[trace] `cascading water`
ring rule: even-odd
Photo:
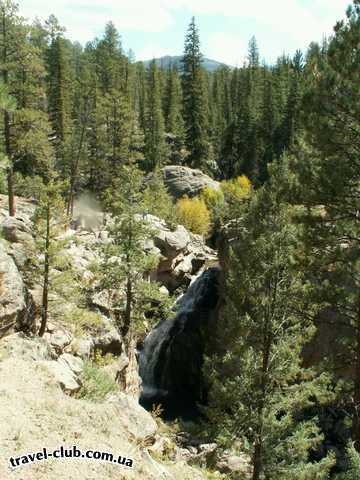
[[[218,301],[218,288],[219,268],[212,267],[202,273],[190,286],[187,291],[176,304],[176,315],[171,319],[160,322],[150,333],[145,340],[143,349],[140,353],[139,364],[139,370],[142,381],[142,394],[139,402],[147,408],[160,403],[165,410],[165,415],[169,417],[180,415],[184,416],[194,414],[197,402],[202,402],[204,398],[204,388],[202,380],[202,369],[204,349],[204,339],[211,321],[216,316]]]

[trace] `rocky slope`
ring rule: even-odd
[[[0,195],[0,227],[2,234],[0,253],[0,440],[2,451],[0,462],[0,480],[15,479],[108,479],[134,478],[141,479],[200,479],[204,477],[200,470],[191,467],[184,461],[185,455],[173,444],[169,456],[169,438],[163,438],[153,417],[139,405],[136,397],[124,393],[119,387],[97,402],[77,397],[83,385],[83,373],[89,357],[97,350],[112,354],[111,364],[100,366],[113,380],[121,367],[131,360],[122,355],[122,340],[108,313],[107,299],[99,291],[91,295],[88,313],[89,319],[80,329],[72,315],[77,309],[76,301],[66,297],[54,298],[60,305],[60,314],[51,317],[44,338],[40,339],[33,333],[38,329],[41,287],[31,275],[31,265],[35,247],[31,219],[35,206],[32,202],[17,198],[17,216],[9,219],[6,210],[7,198]],[[194,277],[216,261],[216,253],[206,246],[201,238],[188,232],[180,225],[173,232],[159,219],[149,216],[148,220],[155,228],[154,237],[144,248],[159,255],[159,267],[150,276],[160,282],[163,292],[183,292]],[[64,255],[69,258],[77,280],[91,289],[92,275],[91,264],[97,259],[97,247],[107,240],[107,233],[102,224],[102,216],[94,213],[88,219],[82,214],[72,229],[64,233],[69,239]],[[44,447],[52,448],[62,444],[68,446],[77,445],[81,448],[113,452],[134,459],[134,468],[124,471],[124,467],[101,462],[80,460],[39,462],[13,471],[8,470],[8,458],[40,450]],[[96,323],[89,320],[96,314]]]
[[[110,395],[102,402],[93,402],[75,398],[66,394],[60,385],[54,367],[60,362],[55,360],[47,341],[34,338],[27,338],[19,333],[8,336],[0,341],[0,442],[1,446],[0,467],[0,480],[76,480],[83,478],[88,480],[137,479],[201,480],[205,477],[199,470],[188,466],[185,461],[179,459],[175,462],[161,462],[151,453],[151,446],[159,442],[158,426],[150,414],[140,407],[135,399],[120,392]],[[45,446],[49,451],[62,445],[68,447],[77,446],[83,450],[88,449],[108,452],[130,458],[135,462],[132,469],[101,461],[71,459],[59,460],[53,459],[24,466],[14,470],[8,469],[8,459],[34,452],[41,451]]]

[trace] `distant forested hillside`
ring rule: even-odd
[[[101,261],[91,266],[91,273],[66,277],[62,287],[76,307],[99,305],[102,314],[105,302],[112,322],[120,335],[122,346],[115,353],[126,352],[132,369],[137,372],[138,351],[152,326],[171,317],[175,299],[181,297],[187,314],[167,330],[161,322],[160,333],[170,332],[178,340],[150,344],[170,377],[153,366],[151,381],[159,380],[161,393],[169,403],[172,394],[178,404],[185,403],[177,382],[190,385],[201,421],[193,430],[202,455],[209,460],[208,478],[224,478],[212,473],[213,447],[231,456],[246,452],[250,467],[245,477],[254,480],[359,480],[360,474],[360,0],[353,0],[344,20],[337,23],[330,37],[290,56],[283,54],[273,64],[262,63],[256,38],[250,38],[245,65],[234,68],[202,58],[199,30],[193,17],[185,35],[183,56],[136,63],[123,49],[120,33],[110,21],[100,38],[92,39],[84,46],[70,40],[54,15],[43,22],[26,23],[12,0],[0,0],[0,193],[7,194],[9,214],[1,226],[14,245],[9,251],[30,280],[37,279],[40,294],[38,335],[44,336],[52,313],[52,296],[63,273],[69,273],[72,265],[62,255],[74,214],[74,202],[84,193],[100,208],[106,236],[92,232],[95,241],[85,248],[88,261],[97,242]],[[208,267],[205,244],[218,250],[221,270],[210,290],[199,288],[201,302],[183,300],[179,286],[198,292],[194,276]],[[207,336],[201,323],[216,289],[221,297]],[[36,212],[27,222],[16,214],[16,195],[26,197]],[[127,386],[127,363],[122,360],[121,375],[115,375],[119,384]],[[171,276],[164,293],[153,278],[159,265],[159,280]],[[25,235],[34,249],[23,255],[18,247]],[[93,287],[108,294],[96,302],[90,291]],[[185,369],[186,358],[196,355],[195,369]],[[155,243],[149,219],[162,230]],[[83,329],[91,317],[86,310],[80,318]],[[154,403],[153,416],[160,416],[163,407]],[[175,364],[169,363],[165,353],[177,354]],[[215,278],[204,276],[206,285]],[[242,478],[238,471],[230,478]],[[201,432],[204,445],[197,439]]]
[[[156,65],[160,68],[167,69],[172,67],[176,67],[180,71],[182,67],[182,60],[183,56],[180,55],[174,56],[167,55],[159,58],[154,58]],[[213,72],[218,69],[222,67],[226,67],[227,65],[223,63],[203,57],[202,60],[202,66],[205,70],[209,72]],[[150,66],[152,60],[147,60],[142,62],[146,67]]]

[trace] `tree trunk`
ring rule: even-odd
[[[260,437],[259,439],[256,443],[254,448],[253,463],[253,475],[252,479],[255,480],[259,480],[263,469],[262,460],[262,440]]]
[[[13,217],[16,215],[15,197],[14,193],[13,176],[13,168],[11,154],[12,154],[11,150],[10,131],[10,118],[9,114],[6,110],[4,113],[4,131],[5,149],[6,155],[10,164],[7,171],[8,198],[9,211],[9,215]],[[5,85],[7,83],[7,74],[3,75]]]
[[[13,171],[12,167],[9,167],[7,175],[8,196],[8,198],[9,216],[14,217],[16,214],[16,208],[14,191],[13,178]]]
[[[352,431],[352,438],[355,447],[358,452],[360,452],[360,298],[358,304],[357,321],[356,344],[356,358],[354,386],[354,409]]]
[[[127,343],[129,339],[127,339],[128,334],[130,329],[131,322],[132,308],[133,295],[132,288],[132,282],[130,274],[129,273],[127,277],[126,292],[126,305],[123,325],[122,328],[123,342]]]
[[[259,423],[258,430],[256,433],[253,458],[253,473],[252,480],[259,480],[263,472],[263,416],[266,399],[266,390],[268,379],[268,373],[271,344],[271,336],[269,331],[269,321],[267,318],[265,325],[265,329],[263,349],[263,356],[261,372],[261,383],[260,388],[261,396],[258,408],[258,415]]]
[[[9,112],[5,110],[4,113],[4,135],[5,149],[6,155],[10,164],[7,174],[8,193],[9,201],[9,216],[15,216],[16,212],[15,199],[13,185],[13,169],[11,153],[10,128],[10,117]],[[8,62],[7,41],[7,30],[5,13],[3,13],[2,21],[3,37],[3,53],[2,58],[4,67]],[[5,67],[2,72],[3,82],[5,86],[8,86],[8,71]]]
[[[83,124],[81,132],[78,150],[76,158],[71,170],[70,188],[68,200],[67,205],[67,216],[73,217],[74,200],[75,188],[78,172],[80,160],[82,150],[86,124]]]
[[[45,252],[44,274],[43,293],[42,299],[41,320],[41,325],[38,333],[41,338],[44,335],[46,328],[48,316],[48,301],[49,279],[49,267],[50,269],[49,260],[50,234],[50,207],[48,203],[46,213],[46,229]]]

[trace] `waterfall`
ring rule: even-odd
[[[139,359],[139,372],[142,379],[142,391],[140,403],[148,408],[155,404],[161,404],[165,409],[174,411],[183,411],[195,407],[196,403],[202,401],[204,393],[202,378],[202,368],[205,338],[212,318],[216,315],[218,300],[218,284],[219,268],[212,267],[202,273],[189,287],[187,291],[176,303],[176,313],[173,318],[161,321],[149,334],[145,340]]]

